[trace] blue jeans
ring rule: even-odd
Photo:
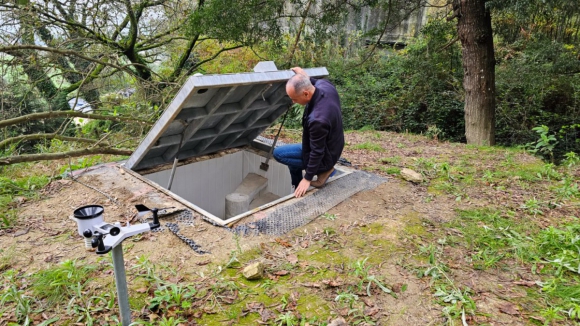
[[[273,156],[275,160],[284,165],[288,166],[290,172],[292,185],[296,188],[300,182],[303,178],[302,170],[306,169],[305,168],[302,158],[302,144],[291,144],[287,145],[283,145],[275,148],[273,152]],[[317,174],[321,173],[326,171],[317,171]]]

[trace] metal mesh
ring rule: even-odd
[[[239,226],[233,229],[234,232],[244,235],[249,235],[261,233],[269,235],[281,235],[308,223],[318,216],[322,214],[346,199],[361,191],[371,189],[387,181],[387,179],[370,173],[359,171],[354,172],[328,184],[313,194],[291,204],[281,207],[270,213],[264,218],[258,221]]]
[[[186,237],[180,233],[180,228],[178,224],[176,223],[166,223],[166,227],[176,236],[185,243],[193,250],[197,253],[199,254],[203,254],[210,253],[209,251],[205,251],[201,249],[201,245],[198,244],[193,240]]]

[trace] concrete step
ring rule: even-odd
[[[240,214],[250,210],[250,204],[259,193],[267,187],[268,181],[266,178],[254,173],[249,173],[233,193],[227,195],[225,199],[225,217],[226,219]]]
[[[265,194],[260,195],[253,200],[250,204],[249,208],[252,209],[263,205],[281,198],[281,197],[274,194],[270,192],[263,193]]]
[[[264,189],[265,189],[268,183],[268,179],[264,177],[254,173],[249,173],[243,180],[241,184],[238,186],[234,192],[235,193],[246,195],[250,198],[250,201],[254,199],[257,194]]]

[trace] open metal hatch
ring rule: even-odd
[[[286,93],[285,84],[295,74],[292,70],[278,71],[273,62],[260,62],[251,73],[212,75],[198,75],[190,77],[123,167],[132,175],[194,210],[218,225],[228,225],[246,216],[293,198],[289,173],[287,167],[273,160],[269,162],[271,168],[264,172],[259,168],[261,159],[271,147],[267,140],[255,139],[288,109],[292,103]],[[260,194],[252,193],[248,210],[233,216],[226,203],[235,204],[231,199],[248,180],[260,180]],[[323,67],[304,69],[308,75],[315,78],[321,78],[328,75],[327,69]],[[330,179],[329,183],[350,173],[337,166],[337,174]],[[245,145],[250,145],[259,151],[250,150]],[[238,150],[224,151],[236,147],[243,147]]]
[[[260,62],[251,73],[208,75],[197,75],[190,77],[138,147],[125,164],[125,168],[136,171],[170,163],[177,159],[182,160],[230,148],[248,145],[288,109],[292,102],[285,92],[285,83],[295,74],[292,70],[278,71],[273,62]],[[315,78],[323,77],[328,75],[327,69],[325,67],[305,69],[308,75]]]

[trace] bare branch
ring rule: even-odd
[[[151,122],[131,117],[115,116],[102,115],[94,114],[90,114],[74,111],[54,111],[35,113],[30,114],[22,116],[15,118],[7,119],[0,122],[0,128],[17,124],[29,121],[36,120],[51,118],[62,117],[79,117],[91,119],[99,120],[122,121],[133,122],[145,125],[152,125]]]
[[[64,136],[54,133],[48,134],[39,133],[35,134],[23,135],[6,139],[0,142],[0,149],[3,149],[8,146],[12,144],[27,141],[43,139],[55,139],[63,141],[71,141],[75,142],[95,144],[95,145],[99,142],[93,139],[73,137]],[[105,142],[102,146],[109,146]]]
[[[131,155],[133,151],[128,149],[119,149],[100,147],[95,148],[78,150],[60,153],[49,153],[33,154],[14,156],[0,158],[0,166],[26,162],[63,159],[63,158],[76,157],[99,154],[124,155]]]
[[[131,65],[120,66],[97,59],[85,56],[79,53],[78,51],[62,50],[51,47],[46,47],[34,45],[13,45],[11,46],[4,46],[0,47],[0,52],[4,52],[10,54],[22,50],[36,50],[50,52],[65,55],[75,56],[84,59],[88,61],[95,62],[105,66],[109,66],[132,73],[130,69],[126,69]]]

